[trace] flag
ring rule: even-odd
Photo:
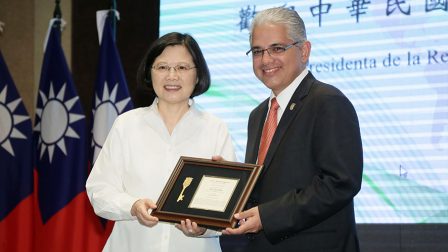
[[[95,92],[92,111],[91,140],[91,163],[93,164],[97,157],[114,122],[118,115],[133,108],[133,104],[130,97],[124,72],[122,66],[118,50],[115,41],[113,27],[115,16],[118,18],[118,12],[110,10],[97,11],[98,35],[99,35],[100,49],[97,77],[95,84]],[[101,220],[105,228],[104,235],[106,241],[113,227],[113,222],[102,219]]]
[[[133,108],[133,104],[130,97],[125,76],[116,44],[114,38],[113,29],[114,15],[119,16],[116,11],[105,10],[97,12],[99,39],[100,37],[100,50],[99,63],[95,88],[95,92],[93,104],[92,118],[93,118],[91,131],[92,165],[97,157],[111,128],[114,121],[118,115]]]
[[[0,251],[19,252],[32,251],[33,233],[33,175],[32,152],[32,124],[29,116],[20,97],[0,51],[0,160]]]
[[[33,138],[34,140],[37,177],[37,211],[38,216],[35,229],[35,251],[100,251],[102,246],[100,237],[101,225],[91,209],[85,190],[85,183],[87,178],[88,162],[88,151],[86,119],[69,70],[61,45],[61,33],[60,29],[61,19],[51,19],[49,31],[42,67],[37,100]]]

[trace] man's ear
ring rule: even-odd
[[[311,48],[311,43],[309,41],[305,41],[302,45],[301,48],[302,46],[301,50],[302,54],[301,53],[301,58],[303,62],[308,62],[310,56]]]

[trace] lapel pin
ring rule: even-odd
[[[294,110],[296,104],[294,103],[293,102],[290,106],[290,108],[289,108],[291,111]]]

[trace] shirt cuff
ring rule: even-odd
[[[201,235],[196,237],[201,238],[205,238],[216,237],[221,236],[222,233],[219,231],[214,230],[210,229],[206,229],[206,231]]]

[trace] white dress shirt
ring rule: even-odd
[[[226,125],[216,117],[208,113],[197,110],[192,102],[189,110],[180,120],[170,135],[158,111],[156,99],[152,105],[148,107],[134,109],[119,116],[115,121],[87,181],[86,186],[88,196],[97,214],[104,218],[115,221],[114,227],[103,251],[131,252],[136,251],[162,251],[166,252],[175,251],[221,251],[218,237],[200,238],[187,237],[172,224],[161,222],[151,228],[141,225],[135,217],[131,216],[130,210],[135,201],[142,198],[147,198],[156,202],[160,195],[180,156],[190,156],[210,159],[214,155],[219,155],[230,161],[236,160],[232,142]]]
[[[282,116],[286,108],[294,93],[308,73],[310,71],[309,70],[305,68],[293,81],[293,82],[284,89],[281,93],[276,96],[273,92],[271,92],[269,104],[269,108],[270,110],[271,99],[276,98],[279,105],[279,109],[277,111],[277,123],[279,123]]]

